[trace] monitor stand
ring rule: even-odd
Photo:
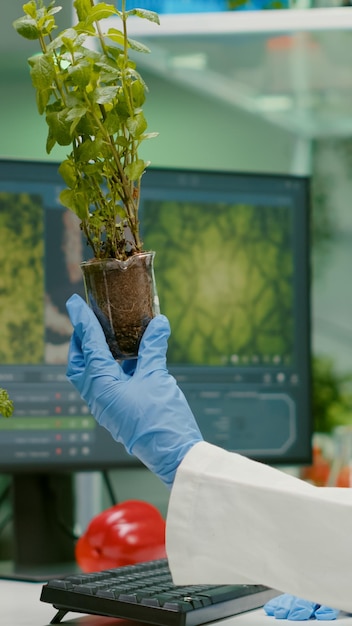
[[[71,574],[78,574],[82,571],[75,562],[63,564],[41,566],[17,565],[12,561],[2,561],[0,564],[0,579],[11,580],[15,580],[25,582],[40,582],[44,583],[51,579],[61,578]]]
[[[17,474],[12,477],[13,544],[13,561],[0,563],[0,578],[14,579],[28,581],[44,581],[59,575],[69,574],[80,570],[75,563],[74,550],[76,540],[73,533],[75,520],[74,493],[74,479],[71,473],[64,474],[42,473],[38,474]]]

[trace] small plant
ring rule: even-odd
[[[9,417],[13,414],[14,407],[13,403],[9,396],[7,391],[5,389],[1,388],[0,389],[0,415],[4,416],[5,417]]]
[[[55,15],[61,8],[53,1],[47,6],[40,0],[31,0],[22,6],[25,14],[14,22],[14,27],[21,36],[31,40],[38,40],[41,53],[28,59],[32,81],[36,91],[36,100],[39,113],[45,115],[48,128],[46,149],[49,154],[56,144],[71,147],[71,151],[58,168],[67,188],[61,192],[60,199],[63,205],[73,211],[80,219],[82,229],[96,259],[116,258],[122,261],[144,249],[140,238],[138,213],[141,179],[149,163],[140,158],[138,150],[143,141],[158,134],[146,132],[147,123],[142,110],[147,88],[129,54],[131,50],[142,53],[150,52],[147,47],[127,37],[127,19],[133,16],[159,23],[157,13],[142,9],[125,10],[125,0],[121,1],[121,9],[103,2],[95,4],[93,0],[77,0],[73,2],[77,18],[76,24],[58,33]],[[104,20],[113,16],[120,18],[121,29],[110,28],[104,33]]]

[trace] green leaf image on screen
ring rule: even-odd
[[[213,366],[257,364],[265,362],[269,364],[291,364],[293,357],[293,287],[292,215],[288,207],[256,206],[249,205],[155,201],[146,201],[143,213],[144,244],[156,251],[155,272],[161,310],[170,320],[172,332],[169,344],[168,361],[177,364],[188,363]]]
[[[25,193],[17,194],[1,192],[0,197],[0,329],[1,336],[0,349],[0,362],[5,363],[41,363],[44,359],[43,319],[44,315],[44,276],[43,263],[44,247],[43,234],[44,226],[43,209],[40,197]]]

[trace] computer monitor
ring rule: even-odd
[[[170,320],[172,331],[168,352],[169,369],[179,382],[196,417],[204,437],[209,442],[271,464],[305,463],[310,459],[312,429],[310,373],[309,238],[309,180],[304,177],[200,171],[152,170],[145,177],[141,213],[142,236],[147,248],[156,250],[155,269],[161,309]]]
[[[196,417],[205,440],[272,465],[310,462],[312,422],[311,413],[309,303],[309,179],[284,175],[150,168],[143,176],[140,218],[145,249],[155,249],[155,272],[161,310],[170,320],[172,330],[168,353],[169,371],[176,377]],[[71,327],[65,308],[66,299],[75,292],[85,297],[79,262],[91,256],[75,216],[61,206],[58,197],[64,185],[55,162],[4,160],[0,160],[0,253],[1,263],[0,292],[0,386],[8,390],[16,406],[12,419],[0,419],[0,473],[10,473],[14,483],[14,511],[18,537],[18,566],[34,561],[34,565],[58,560],[66,551],[58,538],[52,539],[54,529],[47,530],[47,517],[55,525],[61,511],[70,522],[74,496],[68,482],[75,472],[138,465],[138,461],[123,450],[102,427],[98,426],[65,374]],[[72,558],[72,541],[68,542],[66,559]],[[31,533],[33,550],[28,552],[28,527]],[[32,536],[38,534],[38,546]],[[60,547],[48,548],[48,542]],[[32,523],[27,522],[31,510]]]

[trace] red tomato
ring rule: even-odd
[[[137,500],[129,500],[111,507],[94,517],[89,524],[85,532],[78,540],[76,544],[75,555],[77,563],[84,572],[89,572],[112,568],[165,557],[165,522],[159,511],[149,503]]]

